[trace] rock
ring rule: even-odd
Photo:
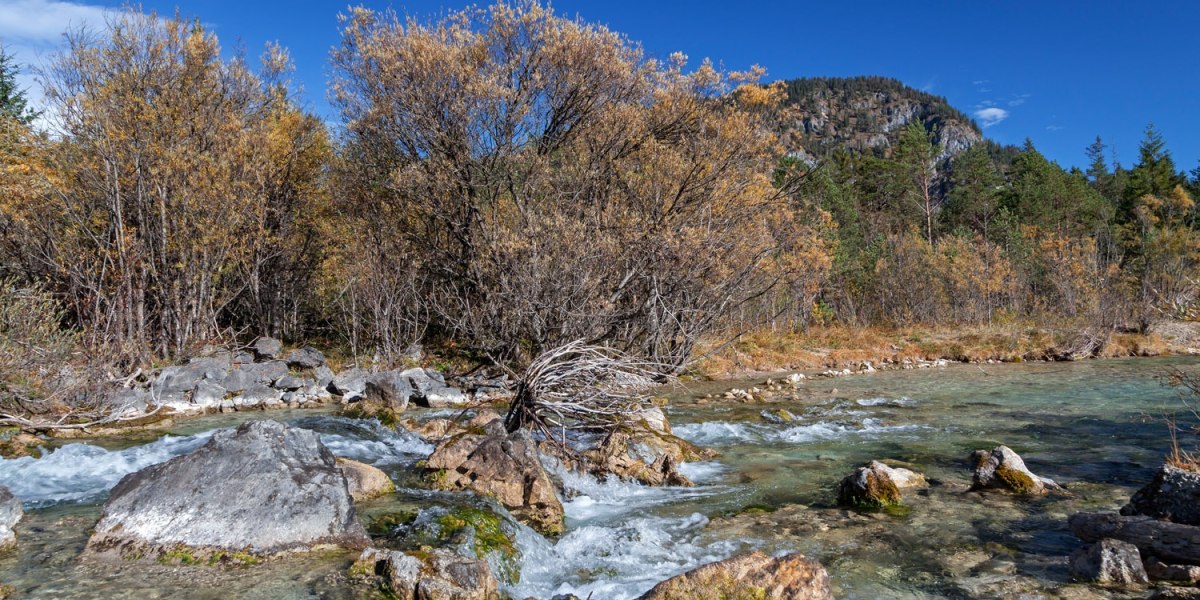
[[[241,409],[262,408],[274,404],[278,404],[282,403],[282,395],[280,391],[264,385],[257,385],[246,390],[231,400],[232,404],[235,409]]]
[[[307,346],[302,348],[295,350],[288,354],[284,360],[289,367],[304,369],[313,369],[325,365],[325,358],[322,352],[310,346]]]
[[[641,600],[834,600],[828,574],[820,564],[799,554],[790,554],[776,559],[758,551],[702,566],[662,582],[640,597]]]
[[[639,423],[652,431],[665,434],[672,434],[670,425],[664,412],[660,407],[653,406],[640,411],[635,418]]]
[[[321,443],[318,434],[272,421],[256,421],[216,433],[201,449],[127,475],[114,487],[85,550],[88,555],[128,559],[155,558],[189,563],[198,560],[252,562],[257,557],[334,545],[360,549],[371,541],[357,519],[346,481],[331,452]]]
[[[1127,542],[1137,547],[1143,556],[1154,557],[1171,564],[1200,565],[1200,527],[1157,520],[1147,516],[1124,516],[1113,513],[1078,513],[1069,517],[1068,524],[1074,534],[1086,542],[1096,542],[1109,538]]]
[[[1150,578],[1157,581],[1169,581],[1186,582],[1192,584],[1200,583],[1200,566],[1188,565],[1172,565],[1164,563],[1152,556],[1144,562],[1145,571]]]
[[[220,384],[227,390],[236,393],[260,386],[270,386],[280,379],[289,375],[287,364],[282,361],[272,361],[242,365],[238,368],[231,370]]]
[[[365,391],[368,374],[365,370],[357,368],[351,368],[333,377],[329,385],[330,391],[345,398],[349,398],[363,395]]]
[[[160,371],[158,376],[151,384],[150,388],[153,401],[157,404],[186,404],[189,400],[187,396],[199,383],[206,380],[219,381],[226,377],[228,369],[219,359],[204,359],[198,362],[182,365],[165,367]]]
[[[309,380],[294,376],[288,375],[278,379],[274,382],[273,387],[280,390],[293,391],[306,387],[311,383]]]
[[[373,499],[395,491],[395,485],[387,474],[376,467],[359,462],[344,458],[336,458],[336,464],[346,478],[348,490],[354,502],[360,502]]]
[[[380,577],[389,592],[401,600],[499,600],[498,584],[486,560],[466,558],[446,549],[431,549],[423,548],[421,552],[412,554],[399,551],[367,548],[351,568],[351,574]]]
[[[760,416],[765,420],[771,423],[778,424],[786,424],[794,421],[798,418],[792,413],[786,409],[779,409],[775,410],[764,410],[760,412]]]
[[[902,502],[901,490],[925,486],[926,482],[925,477],[907,469],[890,467],[878,461],[872,461],[866,465],[857,469],[853,473],[842,480],[838,489],[838,505],[871,508],[880,508],[898,505]]]
[[[1200,473],[1184,470],[1164,464],[1155,475],[1152,481],[1133,495],[1129,503],[1120,509],[1120,513],[1127,516],[1142,515],[1189,525],[1200,525]]]
[[[1076,579],[1104,584],[1141,584],[1148,583],[1149,579],[1145,570],[1137,547],[1126,542],[1112,539],[1104,539],[1076,550],[1070,557],[1071,573]]]
[[[1200,600],[1200,588],[1169,586],[1158,590],[1147,600]]]
[[[21,501],[12,494],[7,488],[0,486],[0,551],[6,550],[15,546],[16,542],[15,526],[22,519],[23,511]]]
[[[396,411],[402,411],[406,409],[413,394],[413,390],[408,377],[404,376],[403,372],[395,371],[388,371],[374,374],[366,378],[363,396],[364,401],[380,405]]]
[[[312,369],[312,375],[315,379],[319,387],[323,389],[327,388],[334,378],[335,376],[334,372],[326,365],[322,365]]]
[[[440,386],[427,391],[413,399],[420,405],[430,408],[451,408],[463,406],[469,403],[469,399],[466,394],[456,388],[445,386]]]
[[[971,457],[975,467],[972,485],[972,490],[989,489],[1000,489],[1023,495],[1042,495],[1051,490],[1062,489],[1052,480],[1035,475],[1026,467],[1021,457],[1006,446],[999,446],[991,451],[977,450]]]
[[[494,498],[517,518],[545,535],[561,534],[563,527],[563,508],[554,486],[540,461],[535,443],[527,432],[504,433],[501,422],[489,422],[487,435],[464,433],[451,437],[438,446],[426,462],[426,467],[431,473],[436,487],[445,490],[465,489]]]
[[[283,347],[282,343],[276,339],[268,337],[260,337],[252,344],[251,348],[258,360],[276,360],[281,356]]]
[[[706,459],[715,455],[674,436],[644,429],[638,432],[616,431],[603,440],[598,447],[583,454],[583,465],[590,474],[602,479],[611,474],[616,475],[622,479],[635,481],[652,486],[693,486],[692,482],[678,471],[679,464],[686,461]]]
[[[213,382],[203,381],[196,385],[192,392],[191,399],[191,403],[202,410],[216,409],[220,407],[221,403],[225,399],[227,392],[225,388]]]

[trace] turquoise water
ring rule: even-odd
[[[1168,437],[1160,416],[1178,406],[1175,394],[1158,380],[1168,366],[1200,372],[1200,359],[1139,359],[916,370],[811,380],[758,404],[703,399],[703,395],[761,384],[761,380],[708,383],[672,390],[669,415],[678,435],[722,452],[717,461],[683,465],[698,487],[657,489],[560,473],[571,495],[566,502],[568,532],[558,540],[547,540],[524,528],[514,528],[523,557],[520,580],[506,587],[515,598],[545,598],[564,592],[596,598],[634,598],[663,578],[748,549],[806,552],[828,566],[839,598],[1073,598],[1142,597],[1069,582],[1065,557],[1080,544],[1066,531],[1065,517],[1079,510],[1115,510],[1152,474],[1167,450]],[[402,488],[396,496],[361,507],[367,518],[393,510],[460,504],[463,498],[416,489],[414,463],[432,448],[408,433],[302,411],[215,417],[187,422],[172,435],[141,445],[109,442],[69,444],[40,459],[0,460],[0,480],[26,501],[28,514],[18,527],[19,550],[0,556],[0,580],[29,598],[368,598],[374,591],[349,585],[343,574],[353,555],[326,553],[279,560],[251,569],[88,564],[77,559],[108,488],[125,473],[194,449],[215,429],[248,418],[280,418],[319,431],[334,453],[377,464],[392,474]],[[927,475],[933,486],[906,495],[906,510],[883,513],[852,512],[832,506],[836,483],[860,463],[874,459],[895,461]],[[1070,494],[1025,500],[995,493],[968,492],[970,452],[1006,443],[1023,456],[1031,470],[1063,484]],[[798,417],[790,423],[771,423],[760,413],[783,409]]]

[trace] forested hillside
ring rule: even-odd
[[[332,53],[331,95],[341,116],[332,126],[306,112],[289,83],[287,50],[267,47],[258,71],[243,57],[226,58],[214,33],[191,21],[126,12],[97,35],[68,35],[68,47],[41,73],[53,132],[37,127],[12,79],[17,65],[6,59],[0,80],[0,404],[25,414],[86,401],[91,384],[188,355],[203,346],[271,335],[338,348],[350,361],[401,362],[417,344],[451,359],[516,369],[544,350],[577,339],[634,353],[676,370],[687,369],[699,346],[769,324],[781,331],[804,331],[815,325],[883,326],[1053,322],[1085,332],[1083,354],[1113,331],[1144,329],[1157,320],[1196,317],[1200,247],[1196,207],[1200,170],[1185,174],[1166,150],[1161,133],[1149,127],[1135,165],[1110,165],[1101,141],[1088,150],[1089,170],[1064,170],[1033,147],[1003,148],[983,141],[975,124],[941,100],[880,77],[763,83],[761,70],[733,73],[677,56],[652,62],[628,39],[601,27],[566,19],[533,2],[465,11],[428,24],[357,8],[345,17],[342,42]]]

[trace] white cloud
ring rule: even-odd
[[[1047,131],[1056,132],[1064,129],[1064,127],[1056,125],[1049,125],[1045,127]]]
[[[1004,121],[1009,115],[1008,111],[1000,108],[992,107],[987,107],[975,111],[974,115],[981,123],[983,127],[990,127]]]
[[[107,14],[112,10],[103,6],[56,0],[7,0],[0,5],[0,38],[13,45],[43,46],[56,44],[65,30],[78,27],[98,28],[103,26]]]
[[[1015,96],[1008,101],[1008,106],[1013,107],[1023,105],[1030,96],[1030,94],[1020,94]]]

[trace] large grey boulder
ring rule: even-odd
[[[975,470],[971,489],[998,489],[1024,495],[1042,495],[1052,490],[1062,490],[1053,480],[1035,475],[1028,469],[1019,455],[1006,446],[1001,445],[990,451],[978,450],[972,454]]]
[[[241,392],[255,387],[272,385],[281,378],[288,376],[289,372],[287,364],[282,361],[273,360],[265,362],[246,364],[230,371],[221,383],[222,387],[231,392]]]
[[[162,369],[150,386],[151,396],[155,404],[172,405],[186,405],[189,401],[189,395],[200,382],[207,381],[220,381],[225,378],[229,370],[229,364],[221,359],[206,358],[183,365],[169,366]]]
[[[1200,525],[1200,473],[1185,470],[1163,464],[1152,481],[1133,495],[1129,503],[1120,510],[1121,515],[1142,515],[1189,525]]]
[[[284,360],[290,367],[302,369],[313,369],[325,365],[325,358],[322,352],[310,346],[307,346],[293,351],[286,356]]]
[[[399,376],[407,379],[413,391],[411,399],[416,405],[431,408],[452,408],[467,404],[469,399],[461,390],[448,386],[443,375],[435,370],[418,368],[412,368],[400,372]]]
[[[371,375],[366,378],[363,395],[365,401],[373,403],[398,411],[406,410],[414,391],[409,378],[405,376],[403,372],[393,371],[386,371]]]
[[[330,391],[347,399],[362,396],[365,391],[369,373],[363,369],[357,368],[351,368],[340,373],[333,377],[329,385]]]
[[[12,494],[7,488],[0,486],[0,551],[6,550],[14,546],[16,542],[16,537],[14,529],[23,516],[22,502]]]
[[[367,548],[351,568],[352,575],[379,577],[383,585],[393,596],[402,600],[495,600],[499,599],[498,584],[487,561],[481,558],[466,558],[442,547],[431,551],[411,554],[399,551]]]
[[[637,600],[673,600],[680,599],[711,600],[740,598],[770,600],[834,600],[828,573],[818,562],[797,554],[774,558],[761,552],[752,552],[714,563],[707,564],[662,582]]]
[[[1070,566],[1072,574],[1076,579],[1104,584],[1146,584],[1149,580],[1137,547],[1129,543],[1112,539],[1103,539],[1077,550],[1070,556]]]
[[[279,358],[282,354],[283,345],[278,339],[267,337],[260,337],[252,344],[251,348],[258,360],[274,360]]]
[[[303,551],[323,546],[366,547],[370,539],[357,519],[347,483],[331,452],[321,444],[318,434],[272,421],[253,421],[232,430],[218,431],[201,449],[125,476],[113,489],[85,550],[88,555],[131,559],[187,556],[195,560],[217,560],[227,556],[267,556],[290,551]]]

